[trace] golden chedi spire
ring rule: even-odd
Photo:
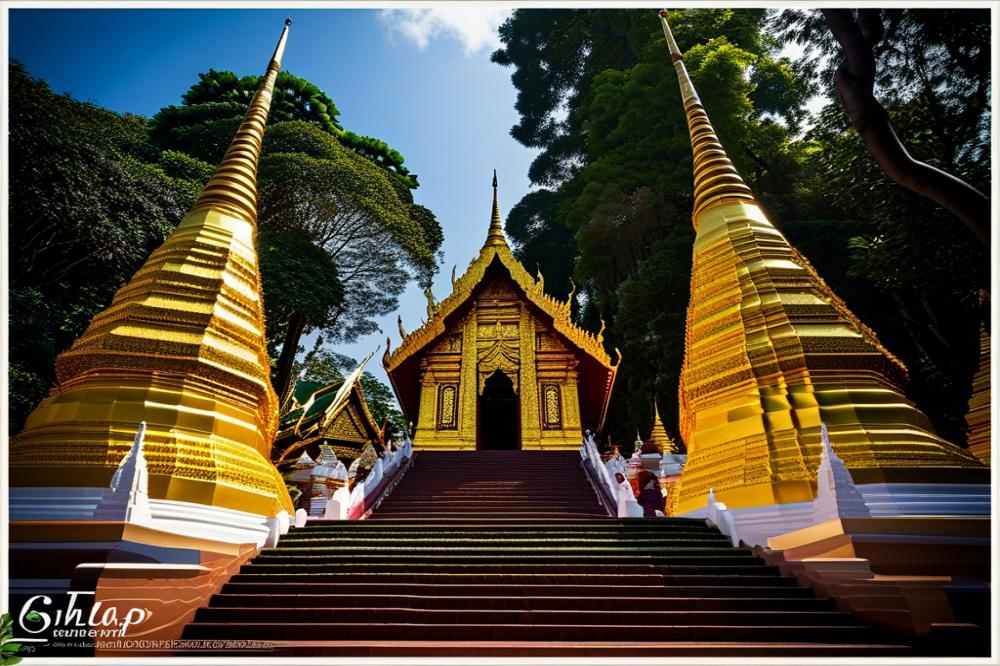
[[[882,346],[873,332],[861,323],[822,280],[809,263],[768,220],[726,154],[695,91],[662,10],[659,16],[679,82],[692,143],[695,189],[693,220],[696,231],[684,361],[680,380],[681,429],[689,457],[678,487],[677,514],[703,508],[709,489],[731,508],[812,500],[820,450],[820,423],[827,423],[831,441],[858,483],[979,480],[984,468],[970,454],[936,436],[928,418],[904,397],[905,366]]]
[[[130,281],[116,293],[110,306],[94,317],[86,332],[56,360],[57,385],[28,418],[24,429],[11,443],[13,485],[93,487],[106,486],[130,443],[138,423],[146,420],[146,455],[149,462],[150,495],[155,498],[184,501],[272,516],[283,509],[293,512],[285,485],[268,458],[277,425],[278,400],[270,383],[256,245],[257,168],[270,103],[287,36],[289,19],[247,113],[223,160],[189,212],[166,241],[154,251]]]
[[[498,184],[496,170],[494,169],[492,182],[493,192],[492,213],[485,246],[496,245],[507,245],[502,222],[499,210],[498,199]]]
[[[658,410],[658,406],[654,397],[654,421],[650,436],[650,440],[654,443],[661,454],[679,454],[680,450],[675,441],[669,436],[664,427]]]

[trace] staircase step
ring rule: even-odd
[[[384,640],[312,641],[274,641],[274,651],[268,655],[288,657],[313,657],[320,656],[396,658],[404,657],[443,658],[499,658],[540,657],[550,660],[561,657],[581,659],[636,658],[642,657],[677,658],[698,657],[717,660],[721,657],[762,657],[775,658],[810,657],[842,658],[848,656],[862,656],[876,658],[911,655],[911,647],[891,644],[777,642],[759,643],[716,641],[623,642],[618,640],[581,642],[547,641]],[[259,651],[229,647],[226,654],[245,654],[259,657]]]
[[[612,578],[576,584],[567,582],[501,583],[466,583],[444,582],[402,583],[382,580],[380,576],[377,583],[371,576],[360,578],[356,581],[328,582],[306,580],[294,581],[276,581],[270,576],[253,576],[248,579],[241,579],[238,574],[223,586],[221,594],[285,595],[342,594],[363,598],[368,595],[429,596],[447,597],[462,596],[509,596],[606,597],[647,598],[679,597],[699,599],[733,598],[754,599],[815,599],[813,589],[790,586],[743,586],[732,588],[716,586],[681,585],[634,585]]]
[[[344,607],[297,607],[201,608],[196,612],[194,623],[265,623],[278,617],[277,623],[308,624],[414,624],[437,625],[472,624],[497,624],[542,626],[551,625],[618,625],[697,626],[708,627],[731,626],[858,626],[852,614],[836,611],[769,611],[765,613],[743,610],[694,610],[672,611],[646,610],[533,610],[517,609],[509,610],[483,609],[478,600],[468,609],[430,609],[367,607],[360,598],[354,604]]]
[[[628,568],[617,569],[600,567],[606,560],[601,557],[589,558],[558,557],[548,558],[520,558],[508,565],[489,557],[472,558],[455,555],[445,555],[440,557],[408,558],[402,562],[392,558],[374,556],[361,561],[354,557],[314,560],[288,559],[258,560],[242,566],[241,573],[283,573],[289,571],[308,573],[327,571],[341,573],[360,571],[369,572],[446,573],[452,571],[460,573],[491,573],[501,575],[516,573],[548,574],[553,573],[607,573],[613,575],[624,573],[640,573],[722,575],[779,575],[778,569],[751,561],[742,563],[737,559],[714,564],[689,561],[673,563],[667,558],[631,563]]]
[[[196,622],[188,625],[182,636],[186,639],[309,640],[476,640],[524,641],[541,640],[585,642],[600,641],[737,641],[763,643],[780,642],[871,643],[874,637],[870,627],[849,625],[746,625],[708,626],[695,624],[667,625],[549,624],[481,624],[469,623],[447,624],[396,624],[392,625],[356,623],[299,623],[282,621],[280,616],[269,622],[225,623]]]
[[[640,532],[618,531],[568,532],[554,529],[550,531],[486,530],[475,531],[457,530],[426,530],[415,528],[410,529],[400,527],[384,529],[375,521],[366,524],[369,529],[316,530],[294,529],[280,539],[281,547],[289,547],[301,543],[326,543],[344,540],[389,541],[400,543],[423,542],[496,541],[519,542],[548,541],[552,542],[653,544],[658,543],[667,544],[691,541],[701,541],[729,545],[729,540],[724,535],[707,531],[659,531]]]
[[[797,584],[794,578],[774,576],[738,575],[602,574],[597,573],[557,574],[538,573],[532,574],[515,573],[511,574],[467,573],[453,571],[438,573],[408,572],[383,572],[378,574],[379,582],[412,583],[516,584],[550,584],[575,585],[598,584],[704,586],[716,586],[734,588],[753,586],[793,587]],[[309,565],[297,565],[281,569],[280,565],[263,570],[254,568],[253,573],[237,573],[230,579],[234,582],[273,582],[308,583],[329,582],[356,583],[371,580],[373,574],[352,572],[336,573],[328,570],[315,572],[303,571]]]
[[[498,575],[523,574],[545,575],[563,573],[620,575],[624,573],[642,574],[645,570],[639,566],[621,570],[606,568],[579,558],[554,558],[532,562],[520,560],[517,564],[506,566],[485,558],[475,561],[457,556],[445,556],[436,559],[424,558],[398,562],[386,557],[360,562],[353,558],[343,558],[337,561],[305,562],[296,560],[258,561],[242,566],[239,573],[248,574],[315,573],[367,573],[375,576],[384,573],[415,573],[446,574],[450,572],[465,574],[477,573]],[[658,560],[655,565],[647,568],[645,572],[663,575],[736,575],[779,576],[778,568],[751,563],[743,566],[737,563],[723,564],[663,564]]]
[[[703,556],[750,555],[749,551],[742,551],[720,546],[677,546],[666,549],[657,547],[621,545],[615,547],[589,546],[510,546],[503,544],[475,547],[463,545],[457,546],[423,546],[399,547],[386,545],[368,544],[354,545],[346,540],[322,547],[323,552],[328,555],[347,554],[371,554],[404,556],[415,555],[430,555],[450,553],[459,553],[463,555],[478,555],[501,556],[506,558],[539,555],[594,556],[605,560],[619,556],[641,556],[650,557],[667,556],[668,552],[680,556],[694,557]]]
[[[643,597],[631,595],[626,597],[573,595],[567,596],[491,596],[485,592],[477,595],[459,596],[401,595],[368,593],[363,596],[348,593],[340,594],[253,594],[217,594],[212,597],[210,605],[215,608],[347,608],[361,603],[370,608],[458,609],[479,608],[496,610],[507,609],[562,610],[566,609],[622,611],[733,610],[814,612],[836,610],[833,600],[804,597]]]
[[[415,520],[424,521],[438,519],[466,520],[470,521],[477,520],[484,522],[490,518],[489,514],[485,515],[481,512],[449,511],[443,510],[439,513],[428,512],[418,513],[397,512],[393,514],[389,512],[374,514],[368,519],[380,522],[387,519]],[[595,513],[576,512],[578,513],[565,512],[551,513],[544,509],[533,511],[507,512],[497,515],[500,520],[535,520],[554,517],[558,520],[571,520],[575,518],[598,515]]]
[[[292,538],[282,539],[280,549],[266,549],[261,552],[265,556],[278,551],[302,551],[346,547],[357,548],[387,546],[423,548],[445,548],[459,550],[497,547],[538,549],[582,547],[589,548],[603,548],[656,549],[661,550],[679,548],[728,548],[730,543],[724,538],[654,538],[650,539],[620,538],[573,538],[551,539],[539,538],[527,539],[511,536],[492,539],[480,538],[464,538],[386,537],[366,538],[353,535],[341,537],[309,538]]]
[[[885,641],[870,627],[760,559],[749,549],[736,547],[706,520],[681,518],[620,519],[607,516],[581,466],[578,452],[417,452],[413,465],[396,489],[363,521],[310,520],[241,567],[183,630],[186,639],[273,641],[277,656],[601,656],[826,656],[907,654],[907,648]]]

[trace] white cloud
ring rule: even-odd
[[[385,9],[380,12],[380,17],[392,35],[400,35],[414,43],[422,51],[432,39],[449,38],[458,40],[467,56],[485,48],[494,49],[500,46],[497,29],[513,10],[493,7],[438,7],[411,9]]]

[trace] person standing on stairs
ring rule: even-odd
[[[639,504],[643,507],[643,516],[648,518],[657,516],[657,511],[663,511],[664,505],[664,498],[658,486],[658,480],[656,476],[647,470],[642,470],[638,476],[638,484],[640,491],[636,499]]]

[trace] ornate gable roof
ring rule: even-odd
[[[492,218],[486,241],[476,257],[472,260],[463,275],[457,278],[452,274],[452,292],[443,301],[436,303],[428,297],[428,321],[415,331],[406,334],[398,348],[391,350],[391,340],[387,339],[387,346],[382,362],[400,398],[393,373],[415,356],[427,349],[447,331],[447,319],[471,299],[486,278],[489,267],[496,262],[503,266],[528,302],[551,319],[553,329],[578,350],[605,369],[606,379],[600,418],[602,426],[617,367],[621,360],[620,350],[615,349],[617,360],[613,363],[603,344],[603,324],[600,332],[594,334],[576,325],[571,318],[572,293],[565,301],[557,300],[544,292],[544,280],[541,274],[534,278],[514,256],[505,238],[500,219],[496,191],[496,181],[494,173],[494,194]]]
[[[314,382],[299,381],[294,389],[296,400],[303,403],[283,417],[275,442],[279,449],[282,442],[291,443],[277,453],[277,462],[284,460],[292,453],[301,449],[300,445],[328,435],[334,437],[348,425],[367,441],[369,437],[381,438],[383,432],[370,413],[360,382],[360,378],[370,355],[345,379],[324,387]],[[356,437],[348,437],[352,442]]]
[[[471,298],[476,289],[483,281],[488,267],[496,260],[505,267],[528,301],[552,318],[553,328],[577,348],[610,369],[617,367],[603,347],[603,333],[594,334],[581,328],[573,322],[570,316],[570,299],[560,302],[544,292],[544,283],[541,277],[533,278],[515,257],[507,245],[492,245],[487,242],[462,276],[453,282],[453,292],[442,301],[434,305],[430,320],[404,338],[400,346],[394,350],[387,348],[382,362],[388,372],[393,371],[414,354],[424,349],[446,332],[445,320]]]

